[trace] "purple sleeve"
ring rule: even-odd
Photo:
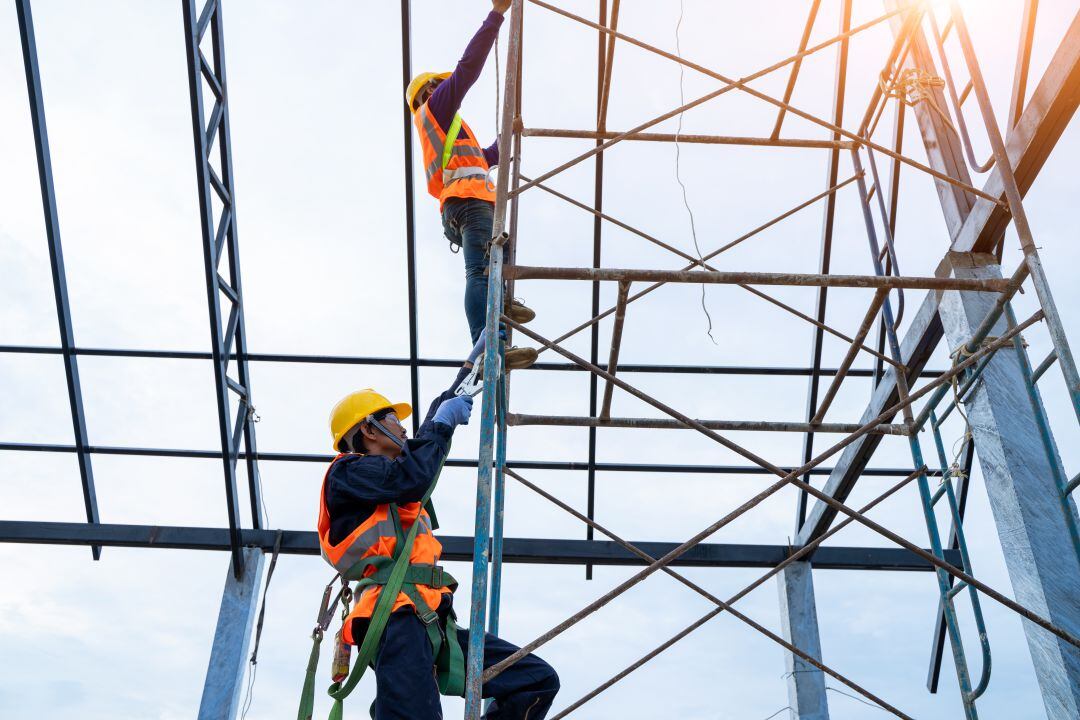
[[[435,119],[443,129],[448,128],[454,116],[458,111],[465,96],[479,76],[496,38],[504,18],[501,14],[491,11],[466,48],[453,73],[435,89],[428,101],[428,106]]]
[[[499,165],[499,158],[498,137],[489,147],[483,149],[484,156],[489,167],[493,167]]]

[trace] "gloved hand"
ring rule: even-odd
[[[446,424],[452,428],[458,425],[468,424],[473,404],[473,398],[466,395],[451,398],[441,403],[433,418],[434,422]]]

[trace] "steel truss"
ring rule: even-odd
[[[1000,133],[964,18],[955,0],[941,24],[941,11],[915,0],[885,0],[884,14],[852,27],[852,0],[841,0],[837,34],[810,47],[822,0],[811,0],[796,54],[737,80],[619,32],[620,0],[599,0],[598,23],[541,0],[529,3],[598,32],[596,129],[528,128],[521,122],[524,0],[513,0],[499,140],[500,157],[513,158],[509,172],[499,173],[490,262],[479,458],[449,460],[447,466],[478,469],[475,533],[470,537],[442,537],[446,560],[473,561],[465,717],[480,718],[480,685],[653,574],[663,571],[715,605],[711,611],[553,716],[565,717],[723,612],[762,633],[807,667],[828,675],[898,718],[910,716],[788,639],[769,630],[733,606],[752,590],[800,562],[816,568],[934,571],[940,591],[927,687],[935,690],[948,637],[966,718],[977,718],[976,701],[989,685],[991,658],[980,598],[989,597],[1029,621],[1028,637],[1041,632],[1075,654],[1080,643],[1072,627],[1010,598],[975,578],[963,527],[968,483],[977,443],[970,431],[957,458],[949,459],[940,426],[949,415],[975,403],[1001,357],[1014,357],[1048,464],[1069,543],[1080,557],[1080,529],[1071,495],[1080,481],[1063,470],[1036,383],[1057,363],[1080,422],[1080,377],[1041,264],[1022,199],[1080,101],[1080,14],[1069,28],[1043,79],[1028,96],[1028,76],[1038,3],[1025,0],[1005,138]],[[0,346],[0,352],[63,356],[75,441],[65,446],[0,441],[0,450],[75,453],[79,462],[87,524],[0,521],[1,542],[89,545],[98,559],[101,546],[229,550],[236,583],[227,583],[221,618],[251,617],[263,552],[317,555],[315,533],[264,529],[257,460],[326,463],[328,455],[257,451],[248,362],[407,366],[413,406],[419,406],[419,367],[457,367],[458,360],[422,358],[418,341],[413,178],[405,173],[409,333],[408,358],[249,353],[246,345],[229,128],[222,0],[182,0],[211,340],[211,352],[80,348],[72,330],[30,0],[16,0],[60,332],[60,347]],[[818,149],[827,157],[825,190],[699,258],[604,211],[603,153],[623,141]],[[809,367],[646,365],[619,362],[629,306],[667,283],[729,283],[814,327]],[[88,440],[77,365],[78,356],[192,359],[214,363],[220,450],[97,446]],[[684,543],[629,542],[595,520],[595,480],[597,471],[769,475],[778,479]],[[226,486],[227,529],[100,524],[91,461],[94,453],[221,460]],[[502,562],[580,564],[636,566],[638,572],[508,658],[484,671],[482,632],[498,632]],[[624,378],[633,373],[799,376],[809,378],[805,422],[693,419],[636,388]],[[616,41],[666,58],[722,83],[720,88],[622,132],[607,129]],[[499,329],[522,334],[566,361],[537,363],[533,370],[589,373],[589,416],[576,417],[509,413],[509,382],[497,371],[503,357]],[[587,268],[531,268],[514,262],[521,197],[537,188],[593,216],[593,258]],[[901,167],[935,179],[952,240],[950,250],[933,278],[902,275],[895,241]],[[820,259],[816,274],[722,272],[708,261],[819,202],[824,207]],[[689,465],[596,462],[599,427],[691,429],[745,458],[745,465]],[[551,340],[500,315],[517,281],[589,281],[592,291],[591,318]],[[771,131],[755,137],[656,133],[649,128],[732,91],[747,94],[778,109]],[[505,538],[503,506],[507,476],[585,523],[586,540]],[[706,538],[788,485],[798,489],[795,546],[708,544]],[[843,128],[850,38],[886,23],[895,37],[868,107],[855,131]],[[555,425],[589,428],[588,456],[584,461],[507,460],[508,426]],[[857,191],[864,218],[873,274],[843,276],[830,272],[838,193]],[[948,297],[983,293],[996,298],[956,349],[951,367],[928,372],[924,365],[946,332],[938,308]],[[602,228],[612,223],[687,263],[679,269],[616,269],[602,266]],[[833,47],[837,54],[832,114],[825,120],[791,104],[803,59]],[[931,547],[922,548],[867,517],[872,508],[913,482],[918,488]],[[804,435],[802,465],[780,468],[716,431],[798,432]],[[523,138],[591,139],[593,148],[533,178],[520,172]],[[767,571],[741,591],[723,600],[681,575],[674,567],[758,567]],[[538,468],[587,472],[587,512],[579,512],[520,473]],[[827,293],[832,286],[872,290],[863,320],[851,335],[826,323]],[[826,422],[826,415],[846,378],[872,377],[872,401],[858,422]],[[979,269],[962,254],[994,252],[1000,264],[1005,227],[1013,222],[1025,260],[1008,279]],[[982,652],[981,675],[972,683],[953,601],[967,590]],[[549,184],[558,174],[590,159],[595,163],[593,201],[573,199]],[[867,468],[867,463],[884,434],[908,437],[913,460],[910,468]],[[899,548],[853,548],[822,545],[853,522],[869,527]],[[248,637],[219,625],[210,666],[241,664]],[[816,287],[815,311],[806,314],[760,289],[771,284]],[[1045,321],[1055,349],[1036,367],[1028,359],[1021,333]],[[845,503],[860,476],[900,478],[858,510]],[[650,404],[667,418],[611,417],[615,389]],[[992,154],[978,163],[964,105],[974,98]],[[914,115],[927,147],[926,164],[903,154],[904,122]],[[828,139],[780,137],[788,114],[828,130]],[[411,76],[410,0],[401,0],[402,81]],[[1021,322],[1009,300],[1029,282],[1042,308]],[[203,701],[235,712],[239,672],[230,686],[216,691],[208,682]],[[908,290],[930,289],[903,339],[898,334]],[[849,349],[836,369],[821,366],[825,333],[843,340]],[[241,523],[236,467],[243,458],[247,473],[252,527]],[[788,73],[783,97],[771,97],[750,83],[778,70]],[[944,50],[951,37],[959,45],[969,79],[961,89]],[[591,340],[588,360],[565,349],[564,342],[587,329]],[[919,442],[923,429],[933,437],[938,467],[928,468]],[[617,304],[600,311],[600,282],[617,282]],[[412,119],[403,108],[404,160],[412,167]],[[598,325],[610,317],[614,326],[603,367]],[[895,114],[888,142],[873,139],[890,106]],[[826,432],[841,439],[815,455],[815,439]],[[935,509],[944,499],[950,528],[942,534]],[[842,179],[838,163],[847,152],[855,173]],[[861,352],[873,358],[873,369],[853,367]],[[255,569],[245,575],[244,557],[259,559]],[[817,474],[829,478],[820,489],[809,482]],[[990,173],[980,189],[970,175]],[[935,52],[945,77],[936,78]]]

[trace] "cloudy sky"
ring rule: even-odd
[[[404,357],[408,352],[403,173],[421,170],[402,166],[400,26],[397,3],[227,1],[225,20],[239,232],[250,351]],[[34,8],[76,342],[82,348],[209,349],[180,2],[37,0]],[[197,707],[228,558],[224,553],[107,549],[94,564],[88,548],[0,546],[0,709],[37,718],[190,718]],[[940,694],[928,695],[924,682],[937,597],[933,575],[819,570],[814,574],[825,661],[917,718],[957,717],[959,705],[951,659],[944,664]],[[580,718],[667,717],[762,720],[788,705],[782,651],[724,614],[579,711]],[[58,337],[15,10],[5,2],[0,14],[0,344],[56,346]],[[666,287],[633,306],[624,331],[623,362],[805,366],[813,328],[735,287],[710,286],[706,295],[717,344],[708,339],[698,286]],[[203,361],[79,358],[92,444],[214,449],[217,437],[211,365]],[[824,189],[826,150],[682,146],[681,170],[702,251],[708,252]],[[564,681],[559,706],[578,697],[710,609],[707,602],[660,573],[542,649]],[[682,541],[766,486],[763,475],[598,474],[597,518],[631,540]],[[264,452],[328,453],[326,414],[341,394],[366,385],[407,400],[408,372],[401,368],[253,363],[259,446]],[[101,519],[108,523],[220,526],[226,522],[218,461],[94,456]],[[526,12],[523,120],[527,126],[587,129],[594,123],[596,33],[531,5]],[[744,3],[686,0],[680,42],[684,56],[734,77],[748,74],[794,52],[809,3],[781,0]],[[274,577],[249,718],[288,718],[296,707],[318,595],[332,573],[318,557],[282,557]],[[695,251],[671,145],[626,142],[607,153],[605,211],[688,252]],[[626,379],[695,418],[804,420],[806,378],[637,374]],[[1080,153],[1080,133],[1073,122],[1025,203],[1067,326],[1077,336],[1076,178],[1068,162]],[[425,358],[458,358],[468,351],[460,257],[449,254],[432,200],[421,195],[416,202],[420,353]],[[72,443],[62,360],[56,355],[0,354],[0,441]],[[502,627],[508,640],[527,642],[634,572],[600,567],[588,582],[581,567],[514,566],[505,568]],[[84,520],[77,463],[70,454],[0,452],[0,517],[75,522]],[[534,189],[523,196],[518,256],[522,264],[584,266],[591,262],[592,217]],[[1042,718],[1042,706],[1018,617],[986,600],[995,675],[979,711],[983,718]],[[670,62],[620,43],[616,56],[608,127],[626,129],[679,105],[681,70]],[[721,269],[816,272],[822,208],[815,205],[716,259]],[[415,0],[413,14],[414,68],[450,68],[489,8],[483,0]],[[929,275],[947,247],[947,234],[931,179],[905,168],[897,240],[904,274]],[[730,464],[737,456],[695,434],[679,431],[603,430],[597,444],[599,461]],[[969,19],[999,116],[1007,110],[1021,0],[969,1]],[[263,462],[261,468],[270,527],[312,530],[322,469],[318,465]],[[589,382],[583,373],[532,371],[515,375],[511,410],[524,413],[587,414]],[[767,135],[776,109],[744,95],[730,93],[685,115],[687,134]],[[535,330],[553,338],[588,318],[590,291],[586,283],[519,282],[517,293],[538,311]],[[508,480],[508,536],[583,538],[579,522]],[[966,528],[979,578],[1011,591],[980,473],[976,469]],[[782,491],[714,536],[711,542],[784,543],[793,533],[794,492]],[[846,125],[861,117],[892,37],[881,25],[853,41]],[[517,428],[510,433],[510,459],[585,460],[588,434],[583,429]],[[625,1],[619,29],[674,52],[679,2]],[[855,191],[840,192],[833,272],[872,273]],[[448,468],[437,494],[444,533],[471,534],[475,472]],[[685,262],[616,227],[604,229],[604,265],[679,268]],[[830,50],[806,59],[793,103],[824,118],[830,111],[835,53]],[[1031,73],[1039,78],[1077,8],[1073,0],[1042,1]],[[1076,426],[1055,369],[1042,387],[1069,475],[1080,465]],[[918,499],[913,486],[875,509],[873,517],[914,541],[927,543]],[[533,177],[588,149],[591,142],[535,138],[523,145],[523,171]],[[494,137],[496,79],[491,62],[462,110],[480,136]],[[732,438],[778,464],[799,464],[801,436],[742,432]],[[550,470],[527,476],[577,508],[585,508],[585,473]],[[831,291],[828,322],[853,333],[871,296],[863,291]],[[717,595],[731,595],[763,571],[697,569],[684,573]],[[865,408],[871,385],[859,377],[846,382],[827,419],[853,423]],[[770,581],[739,603],[745,613],[778,631],[776,585]],[[587,202],[592,193],[593,166],[586,162],[550,181],[554,188]],[[911,460],[902,437],[884,440],[873,465],[903,468]],[[830,691],[831,717],[841,720],[885,715]],[[839,1],[824,1],[813,42],[836,33]],[[830,542],[839,545],[888,545],[886,540],[853,526]],[[813,290],[773,287],[771,294],[810,313]],[[476,457],[476,421],[455,436],[453,457]],[[422,399],[447,386],[452,370],[421,370]],[[688,100],[717,88],[717,81],[686,71],[683,89]],[[654,416],[654,410],[617,391],[614,415]],[[820,127],[789,117],[786,137],[825,139]],[[886,480],[870,477],[851,496],[856,507],[883,491]],[[1036,362],[1050,349],[1045,327],[1026,334]],[[365,714],[373,687],[368,678],[353,698],[351,716]],[[857,0],[855,23],[883,12],[877,0]],[[825,365],[836,366],[847,346],[826,337]],[[559,5],[593,18],[595,1],[559,0]],[[765,92],[782,94],[785,72],[755,82]],[[909,123],[905,152],[925,158],[914,124]],[[960,604],[969,650],[976,647],[967,600]],[[1015,236],[1010,235],[1004,274],[1019,262]],[[955,417],[944,427],[947,444],[964,431]],[[1035,310],[1031,292],[1016,301],[1021,317]],[[989,154],[984,132],[974,130],[977,156]],[[581,355],[589,352],[585,333],[567,344]],[[451,570],[467,588],[471,568],[459,563]],[[923,295],[910,292],[905,327]],[[930,367],[945,367],[948,354],[940,348]],[[460,713],[460,701],[445,701],[448,716]],[[972,102],[968,124],[980,127]]]

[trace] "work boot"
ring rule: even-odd
[[[538,357],[538,353],[535,348],[515,346],[505,349],[505,369],[507,372],[517,369],[523,369],[529,367],[535,363]],[[483,371],[484,355],[480,355],[477,363],[478,369],[477,374],[482,377]]]
[[[538,352],[535,348],[527,347],[512,347],[505,350],[505,367],[507,371],[527,368],[534,364],[538,358]],[[526,310],[524,306],[519,306]],[[528,313],[533,313],[530,309]]]
[[[520,299],[512,298],[506,305],[504,309],[507,316],[512,320],[520,324],[526,324],[535,318],[536,312],[524,305]]]

